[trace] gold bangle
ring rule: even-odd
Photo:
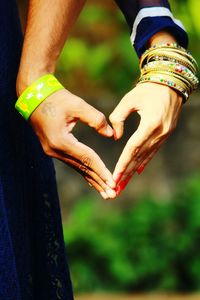
[[[198,78],[187,68],[182,65],[165,61],[156,62],[158,61],[153,61],[144,66],[142,70],[141,69],[141,74],[143,75],[153,71],[159,71],[170,72],[172,76],[175,74],[186,80],[192,85],[192,89],[196,89],[198,86]]]
[[[164,52],[157,52],[147,57],[146,63],[150,62],[151,60],[155,61],[169,59],[173,62],[175,63],[179,63],[185,66],[190,69],[193,73],[196,73],[197,71],[196,67],[187,59],[183,57],[180,55],[176,55],[168,53],[167,54]]]
[[[157,83],[163,85],[168,86],[171,88],[172,88],[178,92],[183,96],[185,102],[187,101],[190,93],[189,92],[186,85],[184,85],[181,81],[170,77],[171,76],[166,76],[152,73],[147,76],[143,76],[138,82],[137,85],[147,82]]]
[[[159,51],[164,51],[166,53],[177,54],[182,56],[186,58],[190,61],[192,62],[192,64],[196,65],[197,69],[198,67],[198,65],[196,61],[189,52],[185,52],[181,50],[173,48],[155,48],[157,49],[152,49],[152,50],[147,52],[146,55],[150,56],[152,54],[150,53],[155,53],[156,51],[161,52]]]
[[[181,93],[185,100],[186,101],[193,90],[195,90],[198,86],[199,81],[196,75],[198,68],[197,62],[188,51],[179,45],[175,43],[170,43],[164,44],[160,43],[162,44],[155,45],[144,52],[140,59],[140,63],[141,75],[138,81],[138,84],[146,82],[155,82],[161,84],[166,85],[172,88]]]
[[[140,61],[141,60],[142,61],[153,52],[154,53],[157,51],[164,51],[168,53],[170,52],[174,54],[175,53],[176,53],[182,56],[187,58],[192,64],[196,66],[196,69],[198,69],[198,65],[196,61],[193,57],[190,52],[176,43],[161,43],[157,45],[155,45],[146,50],[141,57]]]
[[[176,79],[183,83],[187,86],[188,86],[188,88],[190,92],[191,93],[193,89],[193,88],[190,82],[189,82],[184,78],[183,78],[180,76],[174,73],[172,74],[171,72],[156,70],[154,70],[154,71],[147,74],[148,75],[152,74],[152,73],[160,75],[166,75],[172,79],[172,80],[175,79]]]

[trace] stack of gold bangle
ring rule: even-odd
[[[153,82],[169,86],[179,92],[183,97],[185,102],[193,90],[197,89],[199,81],[196,75],[198,67],[196,61],[188,51],[182,47],[175,43],[168,43],[166,44],[161,44],[155,45],[144,52],[140,60],[141,75],[138,81],[138,85],[145,82]]]

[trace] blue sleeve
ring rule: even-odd
[[[146,45],[149,39],[156,33],[162,30],[166,30],[172,34],[176,39],[179,44],[185,48],[187,48],[188,44],[188,37],[186,32],[182,24],[179,20],[175,19],[171,11],[169,3],[167,0],[125,0],[115,0],[115,1],[121,10],[124,15],[130,30],[131,37],[131,41],[139,57],[146,49]]]

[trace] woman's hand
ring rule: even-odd
[[[141,119],[138,129],[134,133],[128,141],[116,165],[113,175],[113,177],[117,184],[116,190],[118,195],[123,190],[135,172],[141,173],[141,172],[147,164],[152,158],[176,126],[182,105],[182,97],[172,89],[166,86],[154,83],[142,83],[125,95],[110,116],[110,120],[114,129],[115,138],[120,139],[123,134],[124,126],[124,122],[131,113],[136,112],[140,115]]]
[[[87,181],[93,187],[106,199],[113,198],[117,195],[114,190],[115,184],[111,174],[95,151],[78,141],[71,132],[73,128],[79,120],[94,128],[98,133],[107,137],[111,137],[113,134],[113,130],[108,124],[104,115],[100,112],[78,97],[64,89],[58,91],[51,95],[41,103],[31,115],[30,120],[32,126],[40,141],[44,151],[48,155],[64,162],[78,171]]]

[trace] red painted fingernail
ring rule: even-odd
[[[124,173],[118,173],[116,180],[115,181],[117,185],[120,180],[123,174]]]
[[[137,170],[138,175],[140,175],[143,171],[145,167],[145,165],[143,163]]]
[[[118,185],[116,189],[118,190],[116,192],[118,196],[122,191],[123,190],[124,190],[127,185],[132,177],[132,175],[130,176],[125,180],[121,181],[119,185]]]
[[[116,131],[117,130],[113,129],[113,134],[115,141],[117,140],[117,136]]]
[[[121,191],[120,188],[120,186],[117,186],[115,189],[116,195],[119,195]]]

